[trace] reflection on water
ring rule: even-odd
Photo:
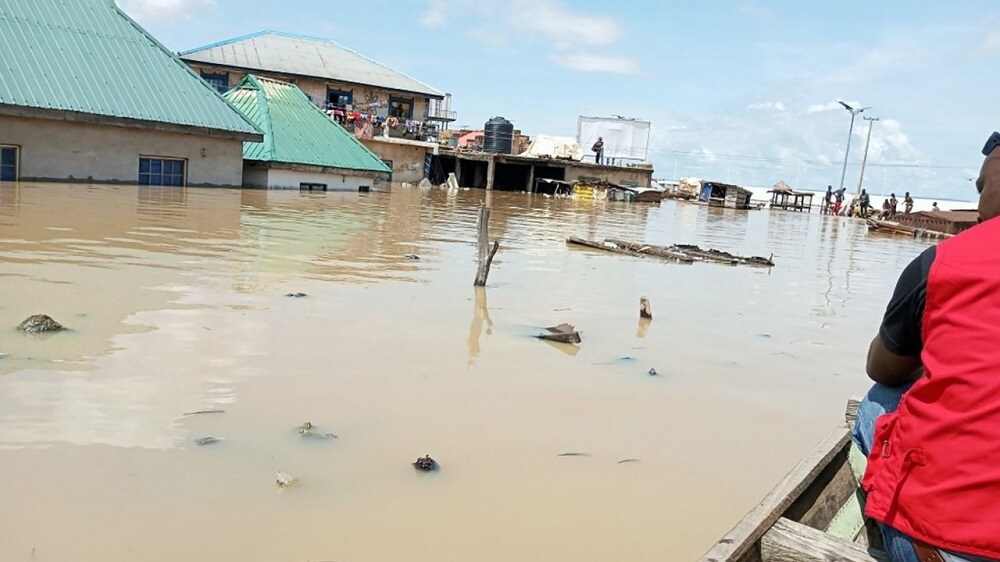
[[[924,247],[913,240],[869,237],[861,223],[814,215],[737,211],[670,202],[654,205],[578,201],[517,194],[407,189],[367,194],[0,184],[0,441],[0,559],[77,560],[512,560],[681,560],[694,558],[747,509],[839,418],[847,396],[864,390],[863,355],[899,270]],[[566,247],[568,234],[708,246],[746,254],[773,255],[778,266],[769,270],[698,264],[687,266]],[[501,243],[487,289],[472,289],[477,205],[488,197],[493,207],[490,231]],[[45,312],[72,329],[44,339],[13,330],[26,315]],[[570,322],[584,333],[579,347],[537,341],[541,327]],[[292,429],[307,419],[342,436],[334,442],[304,446]],[[417,478],[408,462],[429,452],[444,468],[432,478]],[[272,482],[277,469],[299,476],[302,485],[278,496]],[[638,320],[636,302],[646,294],[656,310],[655,322]],[[226,439],[208,448],[191,441],[209,434]],[[184,417],[184,411],[221,408],[225,414]],[[557,457],[565,451],[587,452],[587,457]]]

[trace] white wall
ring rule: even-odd
[[[358,191],[361,186],[367,186],[374,191],[375,185],[375,179],[370,177],[363,177],[344,174],[332,173],[298,171],[272,168],[267,172],[267,187],[273,189],[300,189],[300,182],[326,184],[328,191]]]
[[[205,136],[62,121],[0,116],[0,143],[20,146],[20,176],[21,180],[109,182],[135,184],[138,180],[138,162],[140,155],[186,159],[187,185],[242,186],[242,141]]]

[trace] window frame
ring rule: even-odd
[[[208,72],[202,71],[200,74],[201,78],[222,95],[230,89],[229,82],[230,78],[228,72]],[[213,83],[212,80],[225,80],[225,89],[220,89],[218,84]]]
[[[188,159],[184,158],[140,154],[138,161],[137,185],[155,187],[185,187],[187,183]],[[168,176],[173,179],[179,178],[179,183],[164,183],[164,178]],[[177,163],[181,166],[180,175],[174,171]],[[143,171],[143,161],[147,161],[146,171]],[[158,183],[153,182],[153,177],[158,177]],[[143,175],[147,176],[145,183],[143,179]]]
[[[0,144],[0,181],[10,181],[15,182],[19,181],[20,173],[20,151],[21,147],[19,145],[5,144]],[[2,162],[2,150],[14,150],[14,162],[13,166],[14,172],[14,178],[11,180],[3,180],[2,169],[11,165],[4,165]]]
[[[413,120],[413,114],[415,107],[415,98],[410,98],[391,96],[389,97],[388,116],[391,117],[396,116],[394,110],[397,105],[402,104],[409,104],[409,109],[406,115],[396,117],[399,119]]]
[[[321,191],[325,192],[328,191],[328,184],[315,182],[300,182],[299,189],[301,191]]]
[[[353,91],[327,86],[326,103],[328,108],[343,108],[347,106],[353,107],[353,98],[354,96]],[[330,99],[335,95],[339,98],[347,97],[348,102],[345,104],[336,103]]]

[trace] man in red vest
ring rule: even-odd
[[[993,133],[983,150],[986,157],[976,186],[980,194],[978,225],[921,253],[901,274],[879,331],[869,347],[866,372],[876,382],[859,408],[853,438],[869,461],[862,485],[866,495],[865,514],[881,523],[886,549],[893,562],[1000,561],[1000,217],[1000,133]]]

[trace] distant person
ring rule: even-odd
[[[933,202],[931,209],[931,210],[936,212],[941,210],[940,209],[938,206],[937,202]]]
[[[898,201],[894,193],[891,193],[891,197],[889,201],[891,210],[891,216],[894,216],[897,212],[898,205]]]
[[[914,201],[909,192],[906,192],[904,198],[904,212],[907,214],[911,213],[914,205]]]
[[[599,137],[592,147],[592,150],[595,154],[595,162],[598,164],[603,164],[604,148],[604,144],[603,137]]]
[[[889,199],[885,199],[882,206],[882,210],[879,216],[879,220],[886,220],[891,218],[892,212],[892,205]]]
[[[839,215],[845,198],[845,194],[846,188],[841,188],[834,192],[835,202],[833,212],[834,215]]]
[[[865,189],[862,189],[861,193],[859,197],[859,203],[861,211],[861,217],[867,218],[869,214],[870,206],[870,198]]]
[[[1000,133],[994,133],[982,151],[986,157],[976,184],[979,193],[978,212],[980,224],[923,251],[902,271],[867,355],[866,372],[874,384],[858,408],[852,439],[868,460],[861,486],[866,495],[864,514],[879,522],[889,560],[895,562],[938,561],[1000,561],[1000,398],[1000,298],[1000,256],[995,251],[1000,236]]]
[[[824,200],[823,214],[830,214],[833,201],[833,194],[832,185],[828,185],[828,188],[825,195]]]

